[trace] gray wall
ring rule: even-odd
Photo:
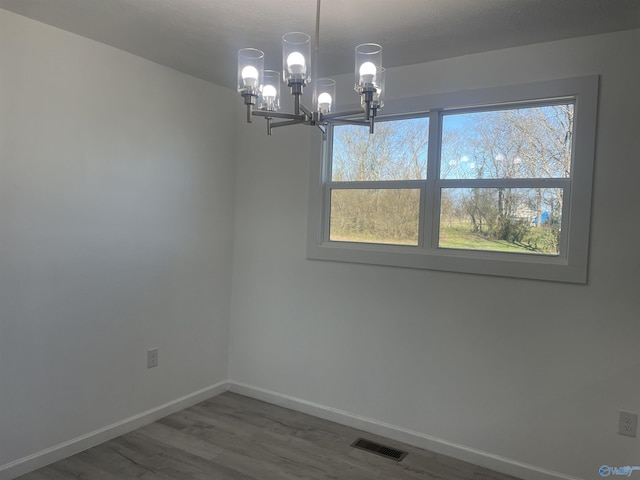
[[[234,93],[123,52],[0,10],[0,466],[140,413],[227,379],[232,239],[235,126],[213,111],[236,113]],[[160,347],[160,367],[146,370],[146,349]]]
[[[238,147],[230,357],[230,376],[232,380],[422,433],[453,443],[544,469],[585,478],[597,478],[599,465],[639,465],[638,441],[617,435],[617,408],[640,411],[640,321],[640,268],[638,207],[640,168],[637,112],[640,108],[638,50],[640,30],[477,54],[387,71],[388,94],[391,98],[595,74],[602,75],[593,202],[589,284],[578,285],[306,260],[308,155],[312,155],[310,137],[318,133],[305,130],[278,131],[266,139],[263,124],[238,126],[245,139]],[[337,80],[344,86],[337,98],[354,102],[350,75]]]

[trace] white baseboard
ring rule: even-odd
[[[526,480],[581,480],[577,478],[471,448],[408,429],[287,395],[234,381],[224,381],[203,389],[97,430],[0,466],[0,480],[10,480],[29,472],[82,451],[146,425],[166,416],[229,390],[233,392],[334,422],[441,454],[450,456],[486,468]]]
[[[109,440],[134,430],[180,410],[187,408],[214,396],[218,395],[228,390],[228,382],[224,381],[189,394],[162,405],[86,434],[30,455],[0,466],[0,480],[10,480],[19,476],[90,448]]]
[[[364,431],[438,453],[456,458],[463,461],[526,480],[581,480],[576,477],[570,476],[481,451],[398,426],[389,424],[294,397],[234,381],[229,381],[228,386],[229,391],[277,405]]]

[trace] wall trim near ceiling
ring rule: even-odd
[[[575,477],[552,471],[454,443],[425,434],[370,418],[359,416],[348,412],[254,386],[230,380],[228,386],[229,391],[337,423],[424,449],[440,454],[445,455],[502,473],[514,476],[526,480],[581,480]]]
[[[9,480],[85,450],[142,427],[166,416],[194,405],[224,392],[228,390],[228,381],[223,381],[199,390],[138,414],[112,424],[27,456],[0,466],[0,480]]]

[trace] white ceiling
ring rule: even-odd
[[[322,0],[319,69],[322,76],[350,72],[353,67],[353,49],[357,43],[373,42],[383,44],[383,65],[392,67],[514,46],[640,27],[640,0]],[[303,31],[314,35],[316,0],[0,0],[0,7],[118,48],[167,66],[228,87],[235,87],[237,49],[245,47],[261,48],[266,54],[265,67],[279,70],[281,61],[280,38],[287,31]]]

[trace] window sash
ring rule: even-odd
[[[411,190],[420,190],[420,195],[418,221],[418,242],[417,246],[410,246],[410,248],[424,248],[425,244],[424,207],[427,200],[426,182],[423,180],[396,180],[392,181],[366,181],[344,182],[327,182],[323,185],[324,211],[327,212],[323,219],[323,239],[325,242],[338,243],[353,243],[357,245],[367,244],[363,242],[346,242],[330,239],[331,209],[331,190],[383,190],[385,189],[396,190],[402,189]],[[394,245],[386,244],[379,244],[392,247]]]
[[[554,188],[563,190],[563,198],[571,198],[571,179],[510,179],[440,180],[433,183],[433,190],[429,191],[428,180],[384,181],[332,182],[326,182],[323,186],[324,209],[328,214],[324,216],[324,242],[357,243],[359,242],[343,242],[330,239],[331,190],[364,190],[403,189],[420,191],[419,228],[419,238],[417,247],[429,251],[442,249],[447,247],[439,247],[440,220],[441,206],[441,190],[448,188],[470,189],[479,188],[512,189],[525,188],[529,189],[542,188]],[[568,231],[569,202],[564,201],[562,206],[561,227],[561,232]],[[566,258],[567,250],[567,235],[560,234],[559,256]],[[428,215],[428,205],[432,205],[432,215]]]

